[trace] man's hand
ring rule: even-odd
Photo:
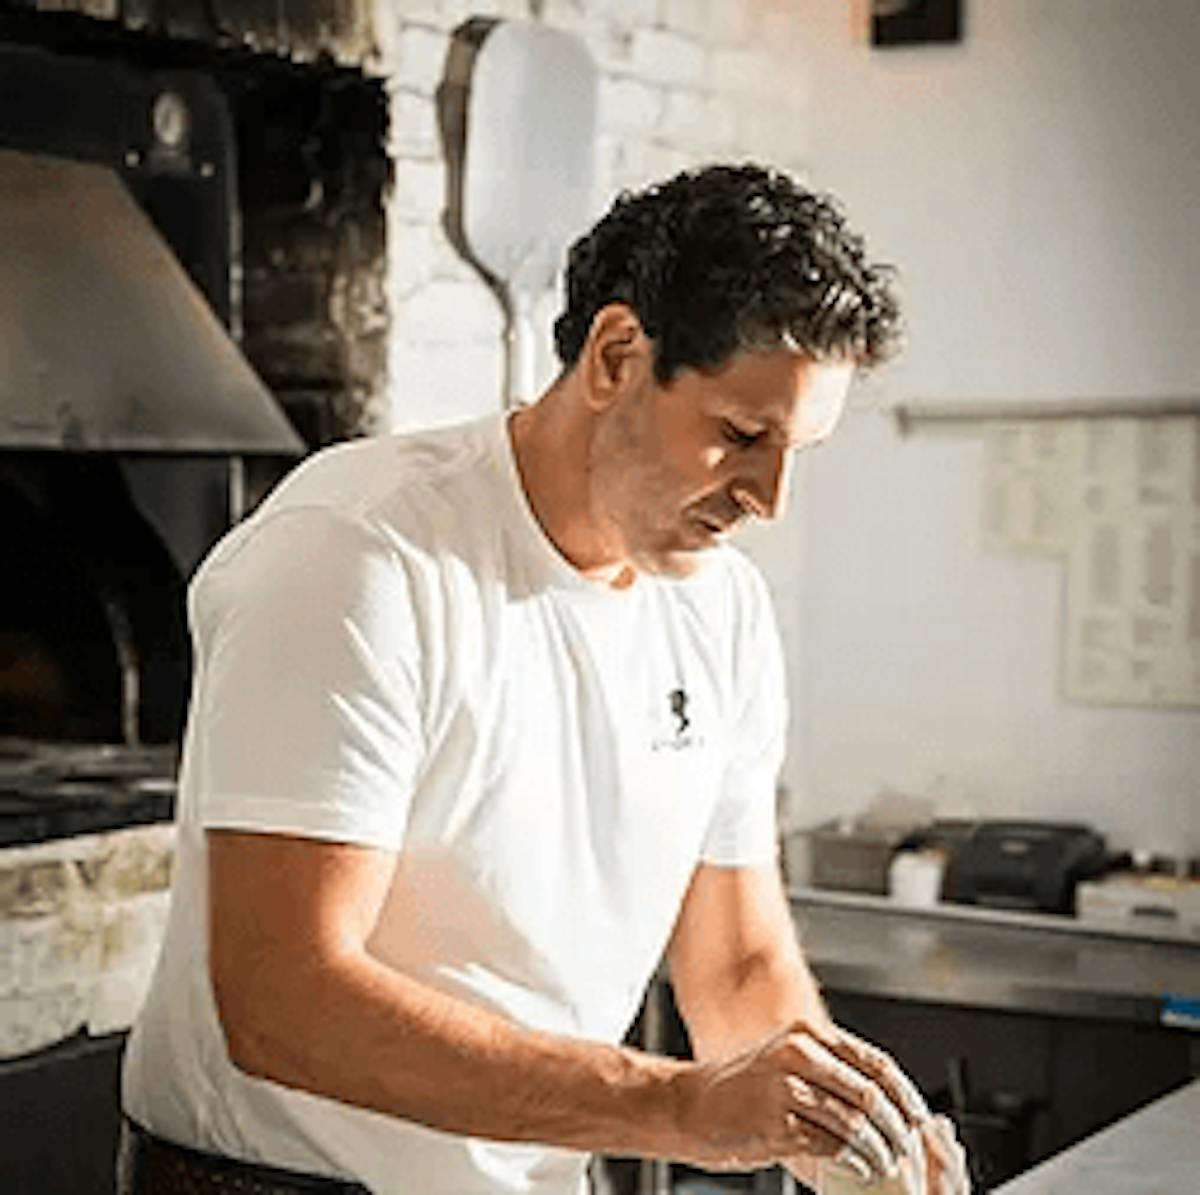
[[[823,1164],[836,1163],[845,1174],[858,1176],[845,1187],[891,1180],[887,1190],[908,1195],[967,1195],[969,1188],[965,1155],[948,1118],[932,1116],[915,1086],[887,1054],[842,1028],[797,1024],[730,1060],[699,1064],[691,1077],[684,1117],[693,1156],[683,1159],[708,1169],[750,1169],[780,1162],[809,1185],[816,1185]]]
[[[922,1125],[920,1129],[926,1160],[929,1195],[969,1195],[970,1185],[967,1156],[965,1150],[958,1140],[954,1123],[946,1116],[936,1116]]]
[[[803,1157],[838,1159],[866,1179],[893,1175],[901,1159],[920,1154],[923,1139],[915,1130],[930,1121],[930,1114],[914,1085],[884,1052],[838,1027],[798,1023],[732,1059],[699,1064],[690,1079],[683,1121],[696,1156],[688,1160],[710,1169],[746,1169]]]
[[[892,1173],[904,1156],[908,1193],[958,1195],[967,1190],[963,1155],[951,1129],[932,1116],[912,1082],[885,1052],[835,1025],[800,950],[795,925],[776,867],[722,868],[704,864],[696,870],[668,951],[674,992],[700,1066],[686,1081],[690,1100],[682,1115],[696,1163],[709,1168],[748,1168],[782,1162],[803,1181],[815,1186],[819,1166],[837,1160],[840,1173],[856,1173],[866,1180]]]
[[[866,1182],[838,1165],[820,1164],[809,1158],[799,1158],[787,1163],[790,1171],[822,1195],[967,1195],[970,1189],[965,1154],[955,1135],[954,1124],[944,1116],[930,1117],[917,1128],[923,1150],[901,1162],[899,1172],[895,1177],[881,1182]]]

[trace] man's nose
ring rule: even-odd
[[[779,517],[786,508],[789,487],[792,455],[789,448],[772,446],[763,446],[732,488],[733,495],[742,507],[760,519],[770,520]]]

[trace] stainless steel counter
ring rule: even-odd
[[[1200,1083],[1196,1081],[1162,1098],[1038,1166],[996,1190],[996,1195],[1112,1195],[1180,1195],[1200,1189]]]
[[[855,897],[795,888],[789,893],[794,917],[809,960],[822,983],[832,990],[928,1002],[1147,1024],[1176,1024],[1200,1030],[1200,946],[1184,942],[1153,941],[1088,929],[1071,920],[957,908],[930,911],[908,909],[881,898]]]

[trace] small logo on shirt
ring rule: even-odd
[[[666,695],[666,704],[665,717],[660,724],[663,728],[652,740],[651,746],[653,751],[678,750],[701,746],[704,738],[692,733],[693,719],[689,710],[691,699],[686,689],[681,686],[670,690]]]
[[[670,706],[672,715],[677,719],[676,735],[681,736],[686,732],[690,724],[690,720],[687,715],[688,696],[685,689],[679,688],[671,691],[669,695]]]

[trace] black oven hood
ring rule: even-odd
[[[0,147],[0,448],[149,453],[299,455],[305,446],[173,252],[110,165]]]

